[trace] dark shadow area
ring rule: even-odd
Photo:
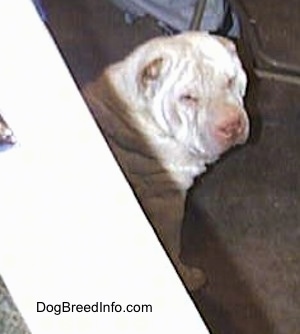
[[[161,31],[153,21],[149,18],[137,21],[134,25],[125,25],[123,14],[112,5],[109,1],[81,0],[67,0],[63,1],[49,0],[41,0],[47,15],[47,23],[48,27],[64,57],[78,85],[82,86],[96,79],[102,71],[104,67],[125,57],[133,48],[147,39],[161,34]],[[147,27],[145,30],[145,23]]]
[[[199,205],[196,211],[192,198],[193,189],[187,201],[187,212],[182,232],[182,256],[185,260],[193,265],[200,265],[207,275],[207,283],[203,288],[197,291],[191,292],[191,294],[208,327],[212,333],[233,334],[250,334],[258,332],[269,334],[275,333],[272,325],[266,317],[264,312],[261,308],[261,302],[253,292],[246,279],[240,271],[238,266],[233,262],[226,245],[214,229],[212,219],[213,219],[207,211]]]

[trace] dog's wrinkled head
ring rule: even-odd
[[[249,129],[249,121],[243,103],[247,80],[233,43],[227,39],[210,35],[206,33],[190,32],[173,37],[157,38],[136,49],[125,61],[127,65],[127,83],[131,101],[148,112],[165,134],[172,137],[190,151],[207,158],[208,161],[212,161],[225,151],[232,146],[244,143],[248,137]]]

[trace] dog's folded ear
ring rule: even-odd
[[[144,65],[140,71],[138,80],[141,91],[147,96],[152,97],[155,93],[156,89],[160,87],[160,83],[162,82],[162,77],[163,69],[165,65],[165,59],[162,57],[158,57],[153,59]]]
[[[236,54],[237,52],[236,46],[235,43],[228,38],[221,36],[215,36],[216,39],[228,50],[230,54]]]
[[[163,64],[163,58],[161,57],[159,57],[153,60],[149,63],[142,69],[141,78],[141,84],[146,87],[149,83],[157,79],[158,79],[159,76],[161,72]]]

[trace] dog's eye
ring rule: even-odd
[[[228,88],[232,88],[234,86],[235,80],[237,78],[233,77],[231,77],[227,79],[227,81],[226,85]]]
[[[181,102],[182,102],[189,105],[194,105],[198,104],[199,100],[199,98],[191,94],[185,94],[180,97]]]

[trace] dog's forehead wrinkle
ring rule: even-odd
[[[230,53],[218,40],[213,39],[211,40],[207,40],[202,44],[201,42],[201,47],[198,51],[202,56],[203,66],[211,69],[214,73],[216,75],[226,76],[230,78],[234,77],[237,73],[238,64],[234,61],[234,57]]]
[[[182,92],[182,94],[186,94],[197,95],[203,93],[204,83],[205,83],[204,79],[206,71],[202,63],[194,59],[189,59],[187,58],[184,65],[179,73],[178,79],[175,86],[177,90]]]

